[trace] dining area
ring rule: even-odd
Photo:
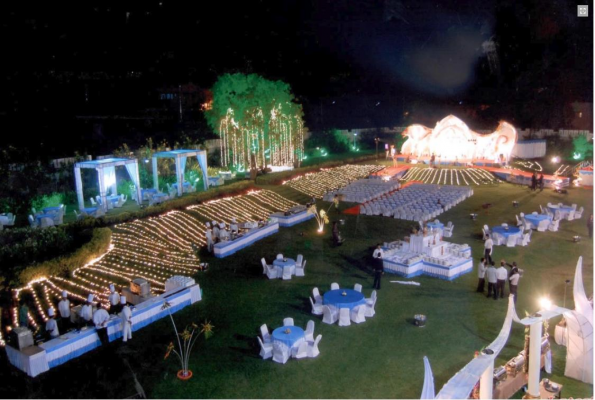
[[[320,353],[319,344],[323,336],[320,334],[315,337],[315,321],[309,320],[305,328],[300,327],[295,325],[293,318],[289,317],[283,319],[283,325],[274,329],[271,334],[266,323],[260,326],[260,334],[257,338],[260,348],[260,356],[263,360],[270,359],[278,363],[284,364],[291,358],[297,359],[310,358],[316,358]]]
[[[366,318],[372,318],[375,314],[375,307],[377,299],[377,290],[371,291],[371,298],[366,298],[362,292],[362,284],[355,284],[353,289],[347,288],[341,288],[338,283],[331,283],[330,290],[321,295],[317,286],[312,289],[312,297],[309,298],[312,308],[312,314],[322,316],[322,322],[331,325],[336,323],[341,327],[349,326],[353,323],[358,324],[366,322]]]
[[[267,276],[268,279],[274,279],[291,280],[293,276],[300,277],[305,276],[305,272],[306,260],[304,259],[302,254],[298,254],[297,258],[295,259],[287,257],[280,253],[276,257],[271,264],[267,264],[265,257],[261,258],[261,262],[263,269],[263,274]]]
[[[29,223],[32,228],[49,228],[47,227],[62,225],[64,217],[66,210],[66,206],[63,204],[56,206],[52,206],[44,207],[41,211],[37,211],[34,207],[31,210],[32,213],[28,215],[28,219]],[[14,216],[13,218],[13,225],[14,223]]]

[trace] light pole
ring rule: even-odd
[[[375,138],[376,148],[376,159],[378,159],[378,152],[379,138],[377,137]]]

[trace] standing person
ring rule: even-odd
[[[484,256],[489,264],[493,264],[492,256],[494,243],[489,234],[486,234],[486,239],[484,243]]]
[[[82,307],[80,310],[80,326],[89,325],[92,323],[93,313],[92,303],[94,299],[94,295],[89,293],[87,302]]]
[[[430,167],[433,167],[435,164],[435,156],[433,152],[430,159]]]
[[[538,180],[538,184],[539,186],[540,192],[542,192],[544,188],[544,178],[543,174],[540,174],[540,176]]]
[[[127,340],[132,338],[131,332],[132,320],[132,314],[130,308],[127,304],[126,297],[121,295],[122,310],[119,315],[121,320],[122,330],[123,342],[127,342]]]
[[[587,226],[589,237],[590,238],[594,237],[593,236],[593,229],[594,219],[593,214],[591,214],[587,221]]]
[[[536,190],[537,180],[537,178],[535,172],[533,172],[531,179],[531,190],[534,191]]]
[[[215,241],[215,243],[219,242],[220,230],[219,226],[218,225],[214,220],[213,223],[213,227],[212,232],[213,238]]]
[[[488,291],[487,298],[491,297],[493,292],[493,296],[494,300],[497,300],[497,273],[494,263],[492,261],[486,271],[487,276],[488,280]]]
[[[97,310],[93,313],[93,317],[92,319],[96,329],[98,335],[100,340],[103,345],[109,343],[109,340],[107,330],[107,324],[110,318],[108,312],[103,308],[101,303],[98,303]]]
[[[62,300],[59,302],[58,307],[61,319],[61,325],[60,330],[65,333],[70,327],[71,325],[70,317],[71,319],[70,301],[68,300],[67,293],[64,289],[62,292]]]
[[[234,218],[232,218],[230,225],[230,231],[232,236],[236,236],[238,234],[239,230],[236,219]]]
[[[60,335],[57,322],[55,319],[55,312],[53,308],[49,308],[48,310],[48,314],[49,318],[45,326],[45,330],[49,340],[56,338]]]
[[[381,277],[384,272],[383,261],[383,251],[379,243],[373,253],[373,257],[375,261],[374,264],[374,281],[373,288],[380,290],[381,286]]]
[[[212,230],[208,227],[207,226],[205,233],[205,235],[207,243],[207,250],[210,252],[212,252],[213,246],[213,237]]]
[[[340,201],[338,196],[339,195],[335,194],[333,200],[335,210],[338,211]]]
[[[480,262],[478,265],[478,281],[477,292],[482,293],[484,292],[485,284],[485,276],[487,268],[486,265],[486,260],[485,258],[481,258]]]
[[[112,284],[109,285],[110,291],[109,299],[110,305],[110,309],[109,313],[112,314],[116,314],[119,310],[120,300],[120,296],[115,290],[115,286]]]
[[[505,260],[501,260],[501,264],[499,268],[497,270],[497,284],[498,296],[502,298],[506,297],[505,296],[504,291],[505,293],[505,285],[506,281],[508,278],[508,272],[504,265],[506,265]]]
[[[23,327],[27,328],[29,324],[28,316],[29,312],[25,299],[21,299],[20,301],[19,314],[18,312],[19,327]]]
[[[509,278],[510,292],[514,297],[514,301],[516,305],[517,300],[517,296],[518,284],[520,278],[520,274],[518,268],[514,268],[511,270],[511,274]]]

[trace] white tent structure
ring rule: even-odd
[[[76,188],[79,210],[83,211],[84,207],[83,188],[81,174],[81,168],[90,169],[94,169],[98,172],[99,191],[99,195],[101,199],[101,207],[107,212],[108,206],[106,197],[109,191],[112,195],[117,195],[117,189],[115,167],[120,166],[125,166],[127,171],[136,187],[137,194],[137,198],[141,199],[140,185],[140,181],[138,169],[138,161],[135,159],[110,158],[105,159],[80,162],[76,163],[74,168],[75,172],[75,178]]]
[[[582,257],[580,257],[576,268],[573,292],[575,305],[575,310],[570,311],[563,313],[567,324],[565,333],[566,337],[567,354],[565,372],[566,376],[591,384],[593,383],[593,306],[586,296],[582,276]]]
[[[153,172],[154,188],[158,190],[158,177],[157,158],[175,158],[175,163],[176,171],[178,196],[181,196],[183,192],[184,174],[187,158],[190,157],[196,156],[203,175],[204,190],[208,190],[207,154],[205,150],[191,150],[179,149],[175,150],[154,153],[152,157],[152,166]]]

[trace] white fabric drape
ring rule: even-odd
[[[434,379],[431,367],[428,359],[425,355],[423,358],[424,364],[424,381],[423,388],[421,396],[421,399],[434,399],[435,397]]]
[[[113,166],[108,166],[110,167],[106,167],[102,168],[103,172],[105,188],[107,194],[111,194],[113,195],[117,194],[116,183],[116,178],[115,167]]]
[[[204,190],[208,190],[208,179],[207,160],[206,153],[207,152],[203,151],[197,155],[197,159],[203,174],[203,180]]]
[[[82,184],[81,170],[80,167],[75,166],[74,171],[75,169],[75,181],[77,197],[79,209],[79,211],[81,211],[85,208],[84,205],[83,187]]]
[[[552,368],[552,361],[551,350],[548,350],[545,356],[545,369],[546,373],[551,374]]]
[[[139,187],[140,184],[139,179],[138,171],[138,167],[137,163],[127,163],[129,164],[125,164],[126,169],[129,175],[135,186]]]
[[[187,163],[187,157],[180,157],[180,166],[181,174],[183,175],[185,171],[186,161]]]

